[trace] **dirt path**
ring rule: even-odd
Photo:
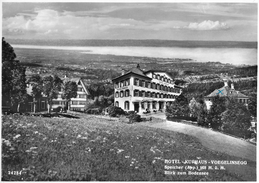
[[[217,132],[213,131],[209,129],[198,127],[191,125],[175,122],[168,121],[161,123],[147,123],[143,124],[151,127],[163,129],[177,132],[186,134],[197,138],[202,144],[204,146],[214,151],[225,153],[229,155],[246,159],[252,161],[256,162],[256,146],[249,143],[243,140],[236,138]],[[226,170],[231,173],[235,173],[241,176],[245,180],[252,181],[256,181],[256,167],[251,167],[250,163],[245,166],[233,165],[226,165]]]
[[[228,154],[234,156],[247,159],[252,161],[256,161],[256,146],[249,143],[243,140],[236,138],[208,129],[186,124],[175,122],[167,121],[163,123],[158,123],[148,124],[148,126],[182,133],[198,138],[203,145],[208,148],[214,151],[216,151]]]

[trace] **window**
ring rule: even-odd
[[[115,97],[116,98],[120,97],[119,96],[119,92],[116,92]]]
[[[78,105],[78,101],[72,101],[72,105]]]
[[[115,103],[115,106],[119,107],[119,102],[117,100]]]
[[[82,87],[78,87],[77,90],[78,91],[83,91],[83,88]]]
[[[134,96],[139,96],[139,91],[138,90],[134,90]]]
[[[143,97],[145,97],[145,91],[143,91],[141,92]]]
[[[124,86],[126,86],[130,85],[130,81],[131,80],[127,79],[123,82],[125,82]]]
[[[160,89],[160,85],[158,84],[156,84],[156,89],[159,90]]]
[[[124,97],[124,92],[122,90],[120,93],[120,97]]]
[[[163,98],[164,95],[162,94],[160,94],[160,98]]]
[[[160,98],[158,97],[160,96],[158,92],[156,95],[156,98]]]
[[[156,89],[156,84],[154,83],[152,83],[152,89]]]
[[[147,80],[145,83],[145,87],[148,88],[149,86],[149,82]]]
[[[120,87],[121,87],[125,86],[122,84],[124,84],[122,80],[120,83]]]
[[[152,102],[152,108],[155,109],[156,109],[156,102]]]
[[[151,88],[151,84],[152,83],[148,82],[148,88]]]
[[[156,95],[153,91],[152,96],[154,98],[156,98]]]
[[[143,85],[141,86],[146,87],[146,83],[143,79],[142,84]]]
[[[134,79],[134,85],[139,86],[139,79],[135,78]]]
[[[78,98],[86,98],[86,95],[84,94],[80,94],[79,93]]]
[[[161,75],[161,80],[164,81],[164,77],[162,76]]]
[[[79,104],[77,105],[85,105],[87,103],[84,101],[79,101]]]
[[[157,75],[157,79],[160,80],[160,75]]]
[[[148,102],[147,105],[147,109],[150,109],[150,102]]]
[[[124,105],[124,109],[127,110],[129,110],[129,101],[125,101]]]
[[[128,97],[129,95],[129,90],[126,90],[125,93],[125,97]]]
[[[139,80],[139,86],[143,87],[141,86],[143,86],[143,81],[141,80]]]
[[[139,91],[139,96],[142,97],[142,91]]]
[[[119,87],[119,83],[117,81],[115,84],[115,88],[118,88]]]
[[[41,101],[41,109],[45,109],[45,101]]]
[[[144,109],[145,109],[144,102],[141,103],[141,108]]]

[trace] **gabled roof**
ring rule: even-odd
[[[64,77],[66,78],[62,78],[63,83],[64,82],[71,81],[72,82],[76,82],[77,85],[81,79],[82,78],[72,78]]]
[[[234,89],[232,89],[228,86],[224,86],[224,87],[214,90],[211,94],[207,95],[206,98],[215,97],[217,96],[222,97],[228,97],[243,98],[249,98],[249,97]]]
[[[143,71],[139,68],[135,67],[136,68],[133,68],[129,71],[127,72],[123,75],[117,77],[111,80],[113,81],[125,76],[129,74],[135,74],[139,76],[141,76],[147,79],[150,79],[151,81],[151,78],[145,75]]]
[[[171,79],[173,79],[170,73],[160,70],[147,70],[149,71],[145,71],[144,74],[156,72],[165,73],[171,77]]]

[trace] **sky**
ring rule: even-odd
[[[35,3],[29,2],[4,2],[2,5],[2,35],[9,39],[13,38],[18,39],[152,39],[175,40],[197,40],[226,41],[257,41],[257,3],[160,3],[156,2],[144,3],[107,3],[101,2],[97,3],[83,2],[78,2],[74,3],[70,2],[47,3],[39,2]]]

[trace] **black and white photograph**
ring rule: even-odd
[[[5,0],[1,2],[2,16],[2,51],[1,144],[1,181],[8,181],[161,181],[213,182],[256,181],[257,117],[257,74],[258,2],[250,0],[246,1],[219,2],[191,1],[77,1],[9,1]]]

